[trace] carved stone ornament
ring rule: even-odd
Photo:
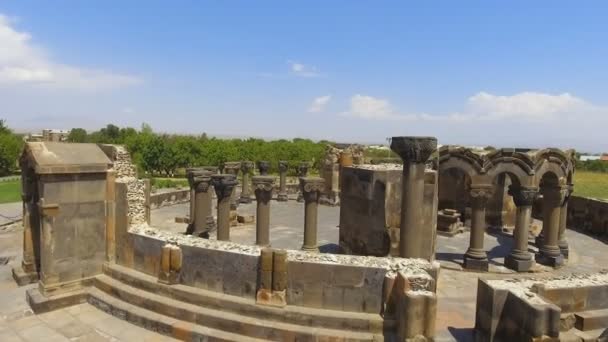
[[[300,177],[306,177],[308,172],[309,167],[309,163],[307,162],[301,162],[297,167],[296,172],[297,170],[297,175]]]
[[[193,180],[194,188],[196,192],[207,192],[209,189],[211,185],[211,174],[207,174],[209,175],[195,176]]]
[[[300,177],[300,185],[305,201],[314,201],[318,200],[318,196],[320,192],[323,192],[325,187],[325,183],[324,179],[316,177]]]
[[[225,162],[224,165],[224,172],[227,174],[237,175],[238,173],[241,168],[241,162]]]
[[[511,185],[509,188],[509,193],[513,198],[514,202],[517,207],[528,206],[532,206],[535,200],[538,196],[538,188],[523,187]]]
[[[472,185],[470,191],[470,196],[473,203],[479,206],[485,205],[493,193],[493,185]]]
[[[214,188],[219,201],[220,201],[226,198],[230,198],[233,189],[238,183],[235,175],[231,174],[220,174],[216,175],[211,175],[212,180],[212,184]]]
[[[289,166],[287,161],[279,161],[278,164],[279,171],[282,173],[286,172],[288,170],[288,166]]]
[[[252,179],[252,183],[255,191],[256,190],[267,191],[272,191],[274,184],[275,180],[274,177],[268,176],[254,176]]]
[[[274,177],[268,176],[254,176],[252,180],[253,185],[256,199],[259,203],[268,203],[272,196],[272,192],[275,180],[274,181]]]
[[[186,175],[189,184],[192,189],[196,186],[195,182],[195,178],[198,177],[210,176],[211,172],[207,170],[205,170],[201,168],[188,168],[186,171]]]
[[[241,162],[241,171],[244,173],[249,173],[254,167],[254,163],[251,161],[245,161]]]
[[[400,137],[392,137],[391,142],[391,149],[401,157],[404,162],[425,163],[429,158],[433,152],[437,151],[437,139],[433,137],[416,137],[402,136]]]
[[[259,161],[258,164],[258,168],[260,175],[267,175],[270,167],[270,162],[268,161]]]

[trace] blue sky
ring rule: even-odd
[[[533,147],[558,146],[590,151],[608,151],[608,142],[603,138],[608,118],[608,2],[511,1],[503,2],[308,1],[304,2],[266,1],[170,1],[0,1],[0,117],[6,118],[10,126],[22,131],[46,128],[98,128],[109,122],[138,127],[143,122],[150,123],[156,131],[266,137],[306,137],[341,141],[380,142],[393,135],[436,135],[441,143]]]

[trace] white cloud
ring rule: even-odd
[[[50,88],[90,90],[96,90],[114,88],[133,85],[141,82],[137,77],[115,73],[103,70],[76,67],[55,62],[46,54],[44,50],[34,45],[30,34],[18,31],[11,25],[15,22],[0,13],[0,85],[33,85]]]
[[[383,120],[444,121],[455,122],[486,121],[510,121],[517,120],[517,122],[548,122],[556,120],[573,120],[582,115],[587,119],[594,117],[604,117],[608,115],[608,108],[594,105],[582,99],[567,93],[556,95],[534,92],[524,92],[508,96],[493,95],[486,92],[480,92],[468,98],[462,111],[447,114],[409,113],[400,113],[393,109],[388,100],[358,94],[353,96],[350,101],[350,109],[345,115],[364,119]]]
[[[315,66],[307,65],[294,61],[288,61],[288,65],[290,66],[290,73],[295,76],[307,78],[320,77],[321,75],[317,68]]]
[[[569,115],[577,111],[587,111],[592,109],[592,105],[581,99],[566,93],[556,95],[534,92],[524,92],[509,96],[500,96],[491,94],[484,92],[480,92],[468,98],[466,109],[467,112],[484,119],[519,119],[535,121],[540,120],[549,120]]]
[[[415,118],[415,115],[401,115],[395,112],[388,100],[374,97],[372,96],[356,94],[350,98],[350,109],[342,115],[365,119],[376,120],[409,120]]]
[[[308,110],[308,112],[315,113],[322,112],[330,101],[331,100],[331,96],[329,95],[325,95],[327,96],[321,96],[314,99],[310,106]]]

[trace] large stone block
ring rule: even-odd
[[[341,174],[340,239],[340,246],[344,252],[349,254],[383,256],[398,254],[400,219],[401,219],[402,165],[382,164],[380,165],[361,165],[350,167],[343,167]],[[420,204],[423,208],[423,224],[429,227],[427,236],[423,238],[423,249],[430,252],[426,257],[431,261],[434,257],[438,200],[437,196],[438,186],[437,173],[428,169],[425,174],[425,192]]]

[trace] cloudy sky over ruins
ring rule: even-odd
[[[213,2],[191,1],[162,2],[14,1],[0,1],[0,116],[18,131],[79,127],[95,129],[109,123],[139,127],[144,121],[158,131],[239,136],[324,138],[339,141],[382,142],[390,135],[435,135],[443,143],[506,146],[559,146],[591,151],[608,150],[603,134],[608,124],[608,5],[604,2],[452,2],[430,3],[326,1],[286,2]]]

